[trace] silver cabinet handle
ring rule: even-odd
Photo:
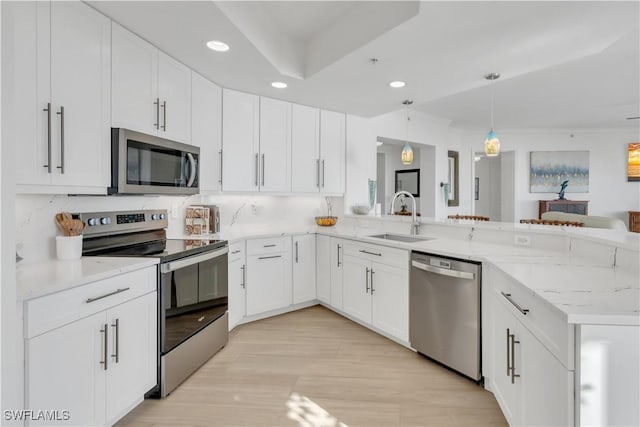
[[[325,185],[325,161],[323,158],[322,163],[322,186],[324,189]]]
[[[510,341],[511,337],[510,330],[508,327],[506,330],[506,357],[507,371],[506,376],[510,376],[511,372],[510,359]]]
[[[231,252],[232,254],[236,254],[241,252],[241,250],[236,250]]]
[[[244,288],[246,287],[246,267],[244,264],[241,266],[242,274],[242,280],[241,287]]]
[[[365,277],[366,285],[366,293],[369,293],[369,288],[370,290],[369,283],[369,272],[370,270],[367,266],[366,268],[366,273]]]
[[[121,288],[107,294],[102,295],[97,297],[89,298],[84,302],[88,303],[91,303],[104,298],[118,294],[122,292],[124,292],[130,289],[130,287],[125,287],[127,288]]]
[[[43,109],[43,111],[47,112],[47,148],[48,152],[47,157],[47,163],[42,167],[46,167],[48,169],[48,173],[52,173],[52,153],[51,124],[51,103],[47,103],[47,108]]]
[[[115,329],[114,335],[114,339],[115,343],[114,346],[114,354],[110,355],[115,359],[115,363],[119,363],[119,319],[116,318],[114,322],[111,326]]]
[[[266,245],[263,245],[264,248],[274,247],[278,246],[275,244],[270,244]]]
[[[99,331],[104,334],[103,339],[103,360],[99,363],[104,366],[103,367],[104,371],[108,369],[108,324],[104,324],[102,329]]]
[[[337,244],[337,267],[340,267],[341,265],[340,255],[341,245],[339,244]]]
[[[521,314],[526,315],[528,314],[530,310],[528,309],[523,308],[517,303],[512,299],[512,295],[509,293],[501,292],[502,295],[518,310]]]
[[[262,167],[261,174],[262,178],[261,179],[262,183],[261,184],[263,187],[265,184],[265,154],[262,154]]]
[[[163,112],[163,124],[161,127],[164,132],[166,132],[166,128],[167,110],[167,102],[165,99],[162,104]]]
[[[258,187],[259,173],[259,155],[257,152],[255,155],[255,186]]]
[[[295,243],[295,262],[298,263],[299,263],[299,243],[297,240]]]
[[[60,152],[61,154],[60,165],[56,168],[60,169],[62,174],[64,174],[64,170],[65,148],[64,125],[64,106],[60,106],[60,111],[55,114],[60,115]]]
[[[281,255],[277,255],[273,256],[260,257],[257,259],[262,260],[267,259],[280,258],[283,256]]]
[[[511,381],[513,385],[515,383],[515,379],[516,377],[520,377],[520,375],[515,373],[515,344],[519,344],[521,342],[516,340],[515,339],[515,334],[512,334],[511,343]]]
[[[320,188],[320,159],[318,158],[316,162],[317,176],[317,187]]]
[[[159,98],[156,98],[156,100],[154,103],[154,104],[156,108],[156,123],[154,123],[154,127],[157,129],[161,128],[160,127],[160,117],[159,108],[160,102]]]
[[[452,270],[436,267],[422,263],[412,260],[412,266],[425,271],[447,276],[466,279],[470,279],[471,280],[475,278],[475,274],[473,273],[460,271],[456,270]]]
[[[359,252],[371,255],[379,256],[383,256],[382,255],[381,253],[375,253],[364,250],[359,250]]]
[[[370,283],[371,295],[373,295],[375,291],[374,286],[374,276],[375,272],[371,267],[370,272]]]
[[[223,149],[219,150],[220,164],[220,173],[218,182],[221,184],[222,184],[223,171]]]

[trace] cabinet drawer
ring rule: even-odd
[[[493,287],[496,296],[509,310],[568,370],[574,370],[574,328],[544,301],[530,290],[515,282],[503,273],[496,271]],[[525,316],[520,309],[527,311]]]
[[[245,258],[245,241],[235,242],[229,245],[228,261],[231,262],[241,259]]]
[[[291,242],[290,241],[290,237],[276,237],[272,238],[255,239],[247,240],[246,245],[246,249],[247,255],[253,255],[274,253],[283,252],[287,250],[287,241]]]
[[[380,263],[408,269],[409,263],[409,252],[405,250],[352,241],[345,240],[344,247],[344,254]]]
[[[30,300],[25,303],[25,338],[30,338],[82,318],[117,305],[156,290],[157,268],[154,266],[80,286],[53,294]]]

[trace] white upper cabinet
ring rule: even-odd
[[[157,134],[158,128],[159,112],[157,95],[158,77],[158,49],[114,22],[112,26],[112,127],[121,127],[149,134]]]
[[[162,52],[158,53],[158,97],[160,100],[160,116],[161,123],[158,135],[173,140],[190,143],[191,139],[191,70],[185,66]]]
[[[258,191],[259,173],[259,97],[255,95],[224,89],[223,94],[222,142],[223,150],[223,157],[222,190],[227,191]]]
[[[259,153],[260,159],[259,166],[260,176],[259,181],[260,191],[273,192],[291,192],[291,186],[291,105],[287,102],[261,97],[260,102],[260,132]]]
[[[344,193],[345,181],[345,115],[342,114],[294,104],[292,116],[292,193],[313,193],[340,194]]]
[[[328,194],[340,194],[344,193],[345,183],[345,114],[322,110],[320,117],[320,159],[321,175],[320,179],[321,191]]]
[[[292,192],[297,193],[311,193],[320,191],[320,140],[319,136],[320,114],[320,109],[294,104],[292,107],[292,133],[291,156],[292,180]]]
[[[110,21],[93,9],[79,2],[17,2],[3,5],[3,70],[5,82],[3,120],[7,137],[14,143],[19,164],[16,169],[17,192],[59,192],[105,193],[109,182],[109,140],[110,38],[111,32]]]
[[[188,68],[161,52],[157,48],[115,23],[112,23],[113,36],[112,41],[112,127],[121,127],[182,142],[189,143],[191,138],[191,72]]]
[[[222,115],[222,89],[193,71],[192,76],[192,85],[191,144],[200,147],[200,191],[206,191],[217,192],[221,190],[222,176],[222,145],[221,141]]]

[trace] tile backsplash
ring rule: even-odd
[[[186,206],[213,203],[221,208],[221,230],[228,233],[238,229],[244,232],[267,232],[271,230],[294,229],[315,226],[314,217],[320,215],[326,215],[328,209],[324,196],[294,196],[238,195],[217,195],[181,197],[155,196],[77,196],[51,195],[16,195],[16,240],[18,252],[28,262],[55,258],[55,237],[58,233],[54,218],[55,214],[62,211],[75,212],[92,212],[147,209],[167,209],[169,214],[168,237],[179,238],[184,236],[184,219]],[[342,198],[331,198],[334,215],[342,212]]]

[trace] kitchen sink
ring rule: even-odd
[[[386,233],[384,234],[371,235],[367,237],[369,237],[382,239],[389,240],[404,242],[416,242],[423,241],[432,240],[432,238],[416,236],[409,235],[391,234]]]

